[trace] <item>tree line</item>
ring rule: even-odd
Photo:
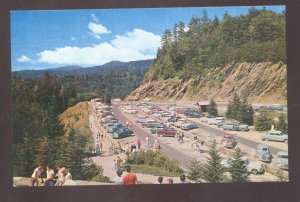
[[[45,74],[41,80],[24,80],[14,76],[12,79],[13,121],[13,163],[14,167],[13,176],[31,176],[34,169],[40,162],[46,162],[53,166],[57,163],[59,163],[71,170],[74,179],[90,180],[96,177],[100,180],[107,181],[102,175],[103,170],[87,158],[87,150],[88,146],[92,140],[91,134],[83,134],[81,130],[77,130],[71,125],[65,125],[60,121],[58,116],[71,105],[77,104],[73,102],[79,97],[75,86],[71,84],[64,84],[59,78]]]
[[[255,115],[255,112],[252,106],[248,101],[246,97],[241,98],[235,93],[232,98],[229,102],[225,115],[227,118],[236,120],[249,125],[253,125],[257,131],[266,131],[271,129],[272,125],[274,125],[275,129],[281,131],[285,134],[289,133],[288,132],[288,127],[287,118],[284,113],[280,113],[279,116],[272,112],[264,110],[260,111]],[[211,116],[218,116],[218,112],[217,105],[212,97],[208,106],[207,111]]]
[[[285,12],[279,13],[264,9],[259,10],[251,7],[246,15],[234,16],[226,13],[221,20],[217,17],[210,19],[207,12],[204,10],[202,17],[192,17],[187,26],[182,22],[175,24],[173,29],[166,29],[161,38],[161,48],[158,49],[156,58],[152,67],[145,77],[151,80],[161,80],[177,77],[181,79],[188,79],[205,73],[208,68],[213,68],[237,62],[263,62],[268,61],[276,63],[281,61],[285,63],[286,58],[285,23]]]

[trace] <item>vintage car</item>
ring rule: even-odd
[[[133,134],[133,130],[131,130],[125,127],[122,128],[116,131],[112,134],[112,137],[115,139],[127,137],[132,135]]]
[[[185,130],[189,130],[193,129],[198,128],[198,125],[196,123],[188,122],[189,123],[184,123],[181,127],[181,129]]]
[[[265,170],[264,171],[264,167],[262,163],[256,161],[252,161],[248,159],[242,159],[244,165],[245,163],[247,171],[248,172],[254,174],[264,174]],[[227,171],[230,167],[230,161],[232,161],[233,160],[229,158],[229,159],[222,160],[221,163],[225,168]]]
[[[288,170],[289,166],[288,165],[288,152],[284,151],[279,151],[276,156],[275,159],[275,166],[279,169],[281,169]]]
[[[256,149],[256,153],[255,155],[256,159],[264,162],[271,162],[271,159],[272,157],[268,146],[264,144],[258,144]]]
[[[262,135],[261,138],[262,140],[269,141],[269,140],[273,141],[277,141],[286,142],[287,144],[288,139],[288,135],[286,134],[284,134],[280,131],[271,131],[267,132],[268,133]]]
[[[237,144],[237,142],[235,138],[233,136],[229,135],[225,135],[222,139],[220,143],[221,146],[228,148],[235,148]]]
[[[162,136],[175,137],[175,136],[177,132],[174,128],[166,128],[168,127],[161,129],[157,131],[157,135],[160,136]]]

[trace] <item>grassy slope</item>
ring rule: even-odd
[[[65,126],[70,125],[74,127],[74,129],[78,131],[82,134],[83,134],[87,135],[91,137],[91,131],[89,125],[89,115],[92,109],[90,105],[86,102],[80,102],[74,106],[70,107],[62,113],[59,117],[59,119],[63,122]]]

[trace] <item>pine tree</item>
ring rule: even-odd
[[[266,131],[271,129],[272,121],[271,117],[270,116],[267,111],[262,111],[256,118],[254,122],[255,129],[258,131]]]
[[[240,120],[238,120],[249,125],[253,125],[253,123],[254,111],[252,106],[248,101],[246,97],[244,97],[241,103],[240,108]]]
[[[207,182],[212,183],[218,183],[224,181],[225,177],[224,172],[225,174],[225,170],[221,162],[222,159],[219,153],[216,148],[217,144],[215,140],[214,140],[212,145],[208,152],[209,156],[207,158],[207,162],[203,167],[202,175],[204,180]]]
[[[249,174],[247,171],[247,166],[242,159],[243,157],[243,155],[240,149],[238,147],[230,160],[229,158],[229,166],[230,164],[229,170],[229,174],[230,172],[232,182],[247,182],[248,180]]]
[[[209,114],[209,115],[213,116],[217,116],[218,114],[217,105],[213,98],[210,100],[210,103],[207,110]]]
[[[288,125],[285,119],[285,118],[284,114],[280,114],[278,122],[275,127],[277,131],[278,130],[283,132],[281,133],[287,134],[288,132]]]
[[[187,177],[188,179],[196,182],[196,183],[200,183],[202,178],[203,166],[199,161],[192,161],[189,166],[187,172]]]
[[[240,119],[240,110],[241,102],[239,97],[235,92],[234,95],[232,99],[229,103],[226,114],[226,117],[238,120]]]

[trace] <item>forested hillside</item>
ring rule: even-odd
[[[129,95],[129,97],[138,95],[139,98],[150,97],[160,99],[177,99],[208,100],[213,97],[219,101],[228,101],[235,92],[242,96],[246,96],[253,100],[261,102],[277,102],[282,103],[286,102],[286,63],[285,13],[278,13],[264,9],[260,10],[251,7],[246,15],[234,16],[226,13],[221,20],[216,17],[213,19],[209,19],[205,11],[201,18],[193,17],[187,26],[182,22],[177,23],[172,30],[168,29],[165,31],[161,39],[161,48],[157,51],[157,56],[150,70],[146,73],[143,84]]]
[[[251,7],[247,15],[233,16],[227,13],[221,21],[216,17],[212,20],[208,18],[208,14],[204,12],[202,17],[193,17],[187,26],[182,22],[178,22],[171,31],[170,29],[165,30],[161,40],[161,47],[157,53],[157,57],[152,67],[146,76],[146,81],[161,80],[178,77],[176,78],[187,80],[192,77],[196,77],[200,74],[205,74],[209,69],[239,62],[257,63],[262,62],[271,62],[276,63],[280,62],[285,62],[286,57],[285,24],[285,13],[278,13],[267,10],[258,10]]]
[[[61,81],[56,77],[52,77],[47,74],[40,80],[25,80],[14,77],[12,78],[13,100],[13,128],[14,176],[31,176],[34,169],[40,162],[44,161],[53,166],[57,163],[67,167],[71,170],[74,179],[90,180],[96,178],[101,181],[108,180],[102,176],[102,168],[98,167],[89,160],[86,155],[87,149],[92,140],[91,132],[89,129],[89,107],[87,103],[80,103],[73,107],[68,108],[81,100],[78,95],[74,86],[68,85],[63,85]],[[69,108],[65,113],[62,112]],[[58,116],[63,113],[60,118]]]

